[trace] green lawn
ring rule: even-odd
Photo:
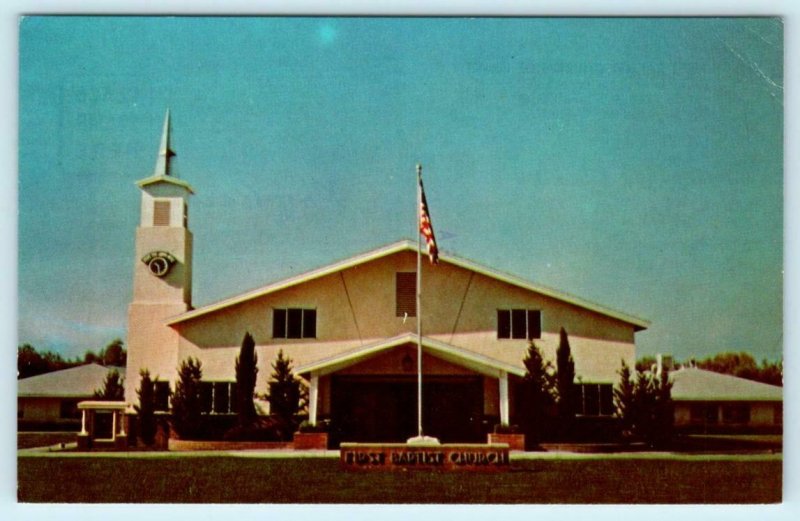
[[[477,474],[416,471],[391,473],[379,472],[362,473],[340,471],[337,458],[274,458],[240,457],[227,455],[138,458],[114,457],[86,457],[76,456],[18,457],[18,498],[24,502],[55,502],[332,503],[763,503],[781,501],[782,463],[780,457],[727,459],[721,460],[640,458],[582,459],[535,459],[513,462],[510,472],[497,474]]]

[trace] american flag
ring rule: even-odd
[[[431,221],[427,203],[422,183],[421,174],[419,178],[421,200],[420,201],[420,232],[425,238],[428,250],[428,254],[431,264],[438,264],[438,250]]]

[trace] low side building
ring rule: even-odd
[[[21,429],[43,426],[56,427],[60,425],[69,430],[79,430],[81,416],[77,406],[80,401],[91,400],[96,390],[101,389],[107,374],[112,370],[117,370],[121,376],[125,377],[125,367],[107,367],[96,364],[88,364],[34,376],[18,380],[18,422]]]
[[[673,383],[672,396],[675,407],[675,426],[685,431],[711,433],[759,433],[763,432],[780,433],[782,428],[783,398],[783,388],[733,376],[691,367],[681,369],[670,373]]]

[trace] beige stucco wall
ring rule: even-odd
[[[416,332],[416,321],[395,316],[395,274],[399,271],[415,271],[416,255],[412,252],[401,252],[197,318],[174,326],[180,334],[178,361],[194,355],[203,361],[205,378],[218,380],[234,378],[234,362],[245,331],[251,332],[256,340],[259,362],[258,389],[265,389],[271,363],[281,348],[298,366],[401,334]],[[634,327],[621,321],[442,262],[435,268],[424,262],[423,275],[423,335],[521,367],[527,348],[526,340],[498,340],[496,333],[496,309],[525,308],[542,310],[543,338],[535,343],[554,361],[560,327],[565,327],[568,331],[578,376],[585,382],[616,382],[621,359],[633,366],[635,356]],[[317,308],[317,339],[272,339],[272,312],[274,308]]]
[[[676,402],[674,406],[674,424],[678,427],[689,426],[693,424],[691,417],[691,409],[693,405],[717,405],[717,420],[716,425],[721,426],[732,425],[724,422],[723,411],[723,407],[727,405],[737,405],[743,402],[695,402],[687,401],[685,402]],[[776,422],[776,416],[775,412],[776,408],[780,408],[780,403],[776,402],[750,402],[750,420],[747,425],[750,427],[771,427],[780,425],[780,422]]]
[[[60,399],[56,398],[18,398],[18,405],[23,411],[23,420],[28,421],[56,421],[60,419]]]

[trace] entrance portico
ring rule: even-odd
[[[407,334],[361,347],[324,360],[298,367],[297,372],[309,380],[309,422],[314,426],[323,416],[332,420],[332,437],[338,441],[403,441],[416,433],[416,372],[417,362],[416,335]],[[508,426],[510,413],[509,376],[524,376],[521,368],[427,337],[423,337],[423,423],[425,432],[449,442],[480,441],[485,435],[484,419],[489,417]]]

